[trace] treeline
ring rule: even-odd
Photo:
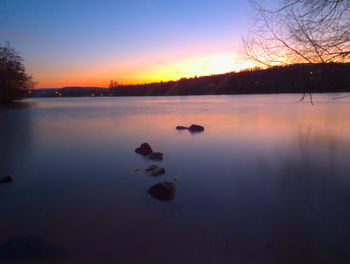
[[[185,78],[175,81],[135,85],[120,85],[110,89],[112,94],[117,96],[172,95],[236,94],[253,94],[276,93],[293,93],[316,92],[341,92],[350,91],[350,63],[342,64],[337,64],[301,64],[282,67],[274,67],[266,69],[253,69],[239,72],[193,78]]]
[[[119,85],[108,88],[90,88],[83,92],[81,88],[77,87],[68,89],[63,88],[59,90],[55,91],[56,95],[67,96],[99,95],[124,96],[161,96],[184,95],[208,95],[231,94],[254,94],[277,93],[303,93],[308,92],[312,93],[325,92],[350,92],[350,63],[329,63],[327,64],[297,64],[286,66],[281,66],[264,69],[252,69],[243,71],[236,73],[230,73],[200,77],[188,78],[183,78],[177,81],[173,81],[132,85]]]

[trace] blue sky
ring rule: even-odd
[[[218,72],[240,68],[239,54],[242,35],[247,32],[252,14],[251,8],[247,0],[231,1],[182,1],[153,0],[103,1],[86,1],[0,0],[0,42],[10,41],[11,45],[19,51],[24,58],[27,69],[39,83],[37,87],[59,87],[67,85],[93,85],[106,86],[111,78],[123,83],[129,83],[164,80]]]

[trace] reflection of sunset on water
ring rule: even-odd
[[[203,140],[202,145],[210,148],[212,144],[228,151],[239,148],[245,149],[250,147],[257,148],[287,147],[293,149],[298,146],[301,140],[306,143],[318,148],[326,147],[328,140],[340,145],[349,143],[350,125],[346,118],[350,115],[350,110],[347,106],[348,98],[335,102],[324,96],[315,96],[316,105],[312,106],[309,102],[297,103],[298,96],[271,96],[232,96],[172,97],[131,97],[126,100],[122,98],[101,98],[98,102],[91,99],[70,99],[42,102],[39,106],[40,108],[57,109],[64,107],[73,107],[73,111],[67,116],[61,116],[57,111],[57,119],[48,121],[44,124],[39,124],[37,133],[48,140],[55,136],[55,131],[59,131],[59,139],[74,143],[80,141],[85,137],[86,131],[100,136],[90,138],[88,144],[106,143],[117,140],[116,135],[131,143],[134,137],[147,139],[147,135],[160,144],[180,144],[184,140],[189,142],[197,139],[187,131],[179,132],[174,129],[178,125],[190,125],[194,123],[199,123],[205,126],[207,133],[197,136]],[[65,127],[60,125],[61,120],[65,122]],[[75,122],[78,117],[80,122]]]

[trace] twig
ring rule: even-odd
[[[350,95],[344,95],[346,96],[335,97],[331,99],[336,100],[341,99],[346,97],[350,97]]]

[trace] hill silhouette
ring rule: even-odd
[[[281,66],[264,69],[250,69],[245,71],[199,77],[187,78],[183,78],[177,81],[158,82],[133,85],[119,85],[111,88],[89,87],[66,87],[59,89],[40,89],[31,91],[31,96],[96,96],[100,95],[107,96],[162,96],[185,95],[209,95],[232,94],[256,94],[279,93],[311,93],[334,92],[350,92],[350,63],[329,63],[325,64],[297,64],[285,66]]]

